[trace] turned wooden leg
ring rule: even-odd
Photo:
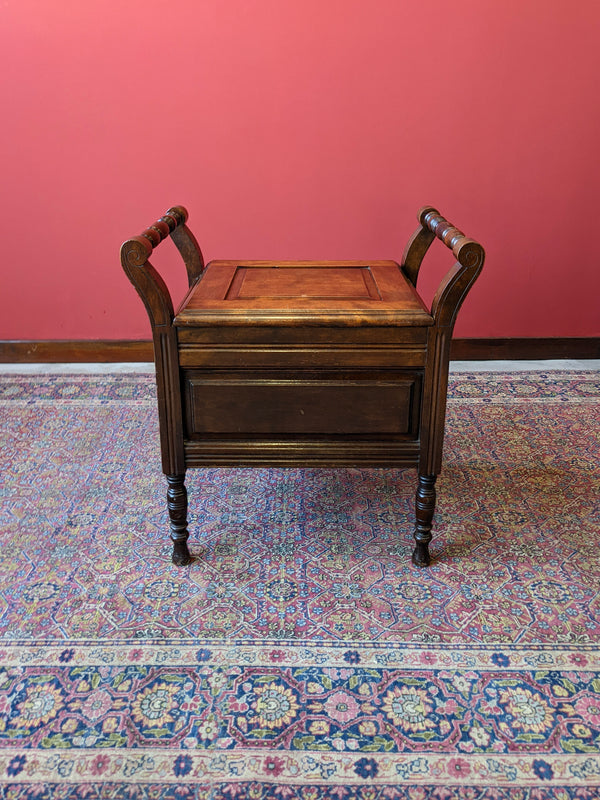
[[[412,562],[415,566],[422,567],[428,566],[431,560],[428,547],[432,537],[431,530],[436,498],[435,484],[437,475],[423,475],[419,474],[415,503],[416,521],[414,536],[416,543],[412,556]]]
[[[192,559],[188,550],[187,541],[189,534],[187,527],[187,491],[184,484],[185,474],[180,475],[167,475],[168,486],[167,495],[167,501],[170,521],[171,537],[173,542],[172,561],[176,566],[184,566],[190,563]]]

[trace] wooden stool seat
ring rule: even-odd
[[[418,213],[421,225],[408,244],[402,261],[211,261],[205,268],[201,251],[186,225],[187,211],[175,206],[143,234],[124,243],[121,251],[122,265],[147,306],[154,337],[163,470],[166,474],[174,564],[188,564],[187,495],[184,482],[186,468],[214,466],[393,466],[418,468],[414,563],[422,567],[431,563],[428,548],[435,502],[435,481],[441,467],[450,340],[458,308],[482,268],[484,253],[480,245],[467,238],[429,206]],[[170,234],[186,262],[190,289],[176,314],[165,284],[147,260],[155,246]],[[428,310],[415,289],[422,258],[436,235],[453,251],[457,259]]]
[[[207,266],[202,280],[191,288],[174,320],[175,326],[239,325],[241,316],[243,325],[295,326],[303,324],[309,326],[432,326],[433,320],[415,289],[394,261],[286,262],[252,261],[212,261]]]

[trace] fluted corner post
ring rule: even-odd
[[[402,268],[409,279],[415,284],[422,259],[434,238],[439,238],[454,254],[456,262],[443,279],[433,299],[431,313],[433,324],[429,329],[424,384],[421,425],[421,442],[419,468],[419,486],[417,490],[415,539],[417,543],[412,562],[419,566],[426,566],[429,562],[428,544],[431,538],[431,525],[435,508],[435,480],[441,470],[446,410],[450,349],[454,326],[459,309],[482,269],[485,257],[484,248],[477,242],[468,238],[431,206],[420,209],[418,216],[421,227],[413,237],[405,252]]]
[[[187,211],[181,207],[173,207],[154,224],[140,234],[128,240],[121,246],[121,261],[123,268],[145,305],[151,323],[154,346],[162,469],[168,480],[167,498],[173,544],[173,562],[180,565],[190,562],[190,557],[187,548],[187,494],[184,483],[186,467],[184,450],[177,334],[173,325],[174,313],[172,301],[166,284],[148,260],[154,249],[163,239],[177,231],[187,221]],[[191,256],[185,261],[190,283],[201,264],[201,253],[195,261]],[[193,243],[184,235],[180,240],[189,251],[193,252]]]

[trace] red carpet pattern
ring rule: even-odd
[[[394,470],[207,470],[189,472],[192,566],[182,569],[171,566],[152,379],[146,376],[6,376],[1,379],[0,522],[0,798],[255,798],[447,800],[569,800],[600,795],[600,490],[600,381],[597,373],[465,374],[451,378],[444,470],[440,478],[430,570],[411,567],[414,472]]]

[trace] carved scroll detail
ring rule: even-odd
[[[136,236],[126,241],[121,248],[121,260],[124,267],[139,267],[144,265],[152,252],[152,246],[147,239],[140,236]]]

